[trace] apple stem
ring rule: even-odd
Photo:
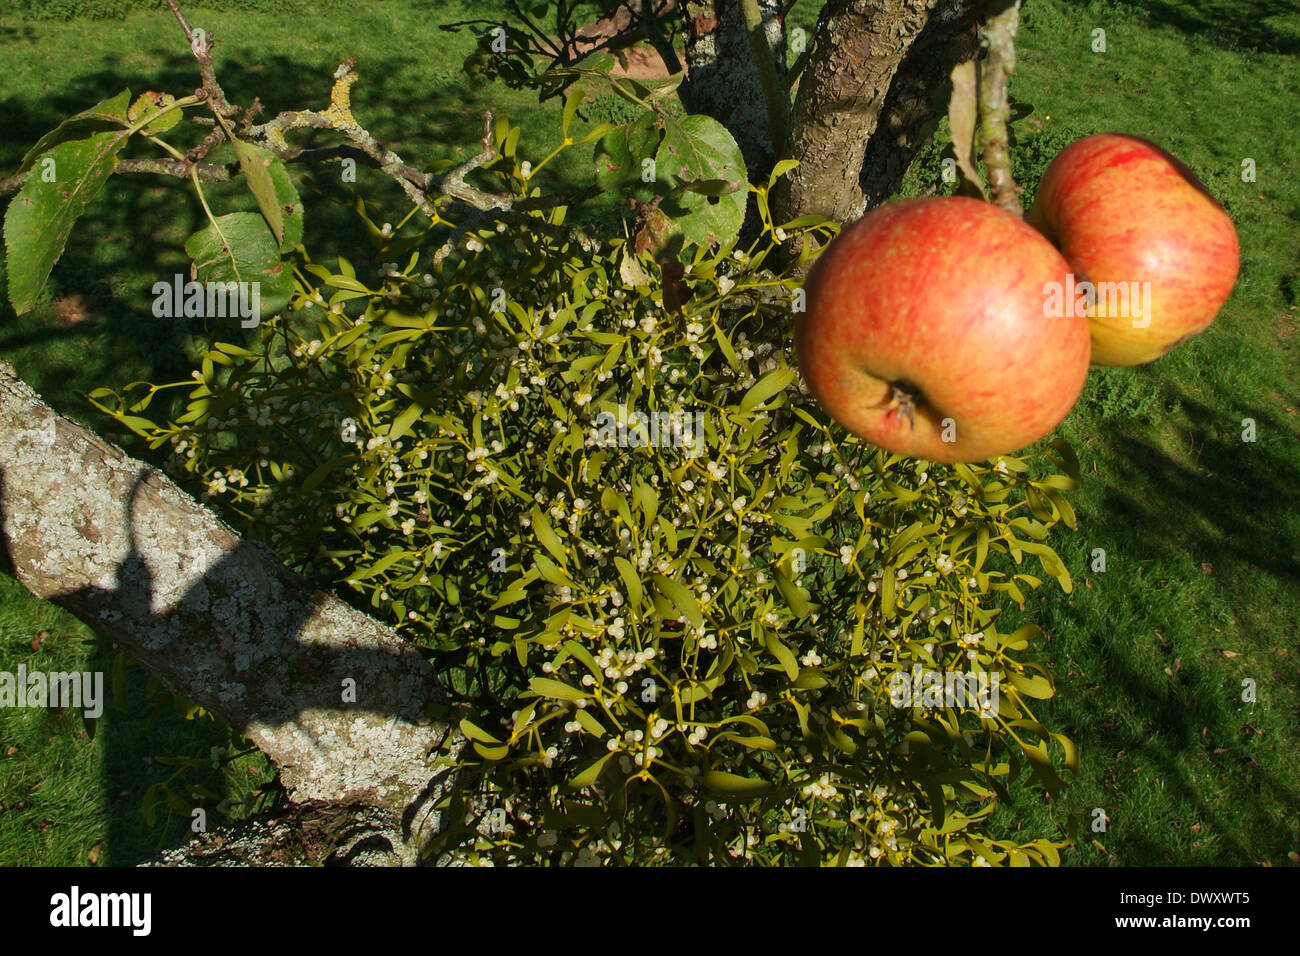
[[[1018,27],[1020,0],[1016,1],[1005,10],[989,18],[982,30],[982,42],[988,51],[981,67],[979,82],[979,136],[981,152],[988,171],[988,180],[993,203],[1018,217],[1023,217],[1023,209],[1019,200],[1019,190],[1012,176],[1008,132],[1010,113],[1008,91],[1009,77],[1015,68],[1016,58],[1014,40]]]
[[[912,386],[903,382],[892,382],[891,387],[891,396],[890,405],[898,410],[899,415],[906,417],[912,430],[915,431],[915,411],[920,401],[920,395]]]

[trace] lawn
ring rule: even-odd
[[[1033,111],[1017,122],[1017,173],[1029,193],[1054,150],[1085,133],[1114,130],[1152,138],[1189,164],[1234,217],[1242,247],[1242,270],[1236,289],[1212,329],[1147,367],[1094,370],[1082,400],[1060,430],[1078,452],[1088,482],[1072,496],[1080,528],[1052,539],[1076,580],[1072,595],[1044,587],[1024,611],[1048,633],[1037,652],[1056,678],[1057,696],[1038,715],[1078,743],[1084,767],[1057,801],[1023,788],[995,816],[995,830],[1029,839],[1078,829],[1068,865],[1288,865],[1300,849],[1300,391],[1296,354],[1300,291],[1300,171],[1292,146],[1300,121],[1300,8],[1291,2],[1243,0],[1119,3],[1032,0],[1023,13],[1013,94]],[[539,158],[558,138],[558,117],[530,95],[459,74],[473,38],[438,30],[438,24],[489,11],[494,4],[386,0],[323,6],[305,30],[301,16],[205,12],[194,19],[217,33],[219,75],[237,103],[260,95],[269,111],[323,104],[337,63],[356,54],[361,78],[352,98],[359,118],[415,165],[474,152],[485,108],[509,115]],[[78,714],[0,710],[0,864],[132,864],[182,840],[186,821],[168,817],[160,795],[153,825],[141,818],[146,790],[178,769],[164,760],[187,756],[200,764],[183,779],[220,799],[244,797],[265,780],[266,764],[254,755],[214,771],[209,749],[229,742],[224,727],[152,707],[142,673],[132,668],[91,738]],[[116,430],[83,399],[96,386],[185,378],[201,327],[152,319],[146,293],[158,275],[188,266],[180,245],[203,215],[187,191],[143,177],[118,177],[78,230],[54,273],[46,302],[23,318],[0,306],[0,354],[55,407],[105,433]],[[192,62],[168,16],[146,11],[119,21],[0,21],[7,137],[0,144],[0,170],[11,171],[30,144],[64,117],[120,90],[193,88]],[[83,625],[0,576],[0,670],[114,670],[115,655]],[[308,193],[306,247],[317,256],[366,247],[346,209]],[[911,194],[936,184],[942,129],[904,186]],[[587,185],[591,170],[576,164],[554,170],[555,184]],[[406,212],[395,189],[371,191],[394,222]],[[818,3],[801,0],[789,23],[811,28]],[[1093,830],[1098,807],[1109,821],[1104,832]],[[1094,52],[1098,30],[1105,30],[1105,52]],[[617,212],[612,196],[595,213]],[[129,436],[109,435],[139,453]],[[1242,179],[1247,158],[1257,173]]]

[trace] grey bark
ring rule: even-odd
[[[441,695],[433,670],[420,653],[389,628],[317,588],[282,565],[267,549],[240,540],[229,527],[159,472],[54,411],[0,361],[0,565],[36,595],[61,605],[122,647],[173,692],[194,701],[234,726],[276,762],[293,801],[382,806],[402,816],[408,840],[438,821],[418,819],[450,783],[447,772],[465,743],[458,733],[426,717],[426,706]],[[343,702],[343,680],[355,680],[356,703]]]

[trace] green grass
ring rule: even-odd
[[[257,752],[233,761],[219,771],[210,765],[211,747],[230,747],[229,728],[203,716],[190,720],[151,699],[147,675],[133,664],[126,668],[116,696],[111,684],[117,654],[80,621],[56,606],[36,600],[10,577],[0,574],[0,669],[13,673],[23,664],[29,672],[101,672],[104,676],[103,713],[92,722],[75,709],[17,708],[0,711],[0,865],[135,865],[184,840],[192,819],[169,811],[161,789],[149,793],[151,786],[174,780],[171,789],[180,798],[195,788],[206,790],[206,800],[187,800],[188,806],[204,806],[209,828],[222,821],[215,806],[224,799],[241,802],[269,778],[269,762]],[[153,821],[147,821],[141,810],[147,805],[153,807]],[[194,770],[177,764],[186,759],[199,762]]]
[[[1241,239],[1243,272],[1215,326],[1154,364],[1132,369],[1096,369],[1062,432],[1078,450],[1088,483],[1072,497],[1081,529],[1052,539],[1076,578],[1072,595],[1044,586],[1024,611],[1048,633],[1038,652],[1057,679],[1057,696],[1038,711],[1045,724],[1068,733],[1080,747],[1083,770],[1056,802],[1022,789],[994,817],[998,829],[1030,838],[1080,824],[1069,865],[1284,864],[1300,847],[1300,730],[1297,725],[1300,672],[1300,385],[1296,375],[1300,286],[1300,175],[1292,146],[1300,120],[1300,8],[1279,0],[1113,3],[1033,0],[1023,17],[1013,95],[1034,111],[1017,123],[1016,171],[1028,194],[1056,150],[1081,134],[1113,129],[1152,138],[1187,162],[1231,212]],[[299,16],[204,13],[196,19],[219,36],[219,74],[236,102],[261,94],[269,110],[323,104],[336,63],[359,54],[354,104],[361,120],[416,164],[473,153],[484,109],[508,113],[539,156],[557,140],[557,117],[528,94],[459,79],[470,37],[437,31],[440,22],[484,13],[472,4],[389,0],[324,8],[305,35]],[[0,353],[58,408],[111,433],[80,396],[98,385],[184,378],[197,329],[147,320],[146,292],[158,274],[185,265],[179,242],[199,224],[200,211],[178,186],[119,177],[79,230],[54,273],[50,301],[22,319],[0,310]],[[142,681],[135,681],[133,717],[107,711],[94,740],[83,739],[79,716],[0,710],[0,862],[80,863],[99,844],[102,862],[136,862],[181,835],[178,823],[140,835],[143,789],[172,771],[143,762],[168,753],[204,756],[222,729],[163,717],[149,729]],[[165,16],[139,13],[124,21],[0,22],[0,54],[8,65],[3,100],[9,133],[0,145],[0,169],[12,169],[25,148],[58,119],[122,88],[182,90],[194,86],[192,64]],[[0,578],[0,670],[35,658],[111,670],[112,655],[89,644],[85,627]],[[309,195],[307,247],[317,256],[363,248],[345,210]],[[917,163],[906,189],[920,192],[937,180],[940,141]],[[212,791],[241,793],[256,785],[255,772],[209,778]],[[591,171],[578,162],[557,169],[553,185],[586,185]],[[395,219],[404,207],[394,192],[366,188]],[[86,295],[86,318],[65,327],[68,301]],[[811,26],[813,7],[804,0],[790,22]],[[1240,181],[1244,158],[1256,160],[1258,182]],[[1089,829],[1096,807],[1111,820],[1104,834]],[[1107,52],[1090,51],[1096,28],[1106,30]],[[1246,678],[1256,681],[1256,703],[1240,700]],[[1240,440],[1245,418],[1255,420],[1256,442]],[[1097,548],[1106,551],[1106,571],[1090,570]],[[41,629],[51,632],[38,653],[28,645]]]

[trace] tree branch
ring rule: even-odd
[[[30,592],[63,606],[122,647],[172,692],[195,702],[232,725],[277,764],[294,801],[356,802],[408,809],[422,799],[441,764],[453,760],[464,742],[453,730],[426,717],[426,706],[442,697],[434,671],[420,652],[388,628],[288,570],[268,550],[240,539],[226,525],[160,473],[53,411],[0,361],[0,519],[0,561]]]

